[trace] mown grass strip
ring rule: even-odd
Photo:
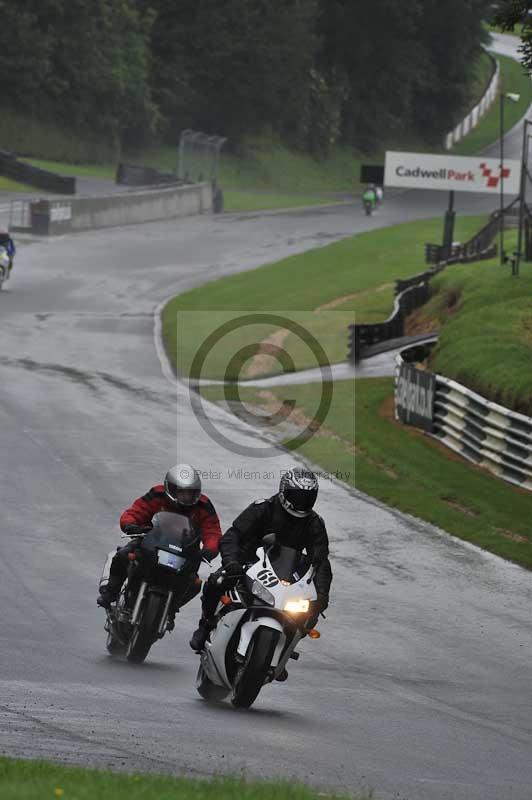
[[[130,775],[62,766],[42,761],[23,761],[0,758],[0,797],[4,800],[97,800],[317,800],[321,798],[333,798],[332,794],[318,793],[299,784],[287,782],[269,782],[247,781],[231,778],[211,780],[166,777],[155,775]],[[357,795],[353,800],[370,800],[370,795]]]
[[[227,312],[253,312],[260,311],[313,312],[332,302],[334,307],[307,315],[304,326],[322,343],[330,362],[338,362],[345,358],[347,343],[347,326],[354,320],[371,322],[386,318],[392,310],[394,279],[409,276],[426,268],[423,262],[425,242],[441,240],[441,220],[429,220],[405,224],[355,236],[254,270],[218,280],[178,296],[169,302],[163,310],[163,334],[169,358],[179,373],[187,375],[199,345],[217,325],[218,320],[228,319]],[[203,377],[223,378],[226,366],[240,340],[235,336],[224,338],[212,352],[205,366]],[[297,370],[316,365],[314,356],[295,335],[291,335],[282,345],[292,355]],[[462,217],[457,220],[456,238],[465,241],[485,223],[483,217]],[[186,311],[186,336],[178,336],[178,321],[183,319]],[[256,331],[265,338],[272,330]],[[225,312],[217,317],[215,312]]]
[[[336,475],[353,487],[395,508],[431,523],[456,536],[528,568],[532,568],[532,540],[530,522],[532,515],[532,494],[513,487],[464,461],[423,433],[395,422],[393,418],[393,378],[340,381],[334,384],[331,408],[321,431],[299,449],[302,454],[325,471]],[[297,413],[311,419],[317,408],[322,389],[320,383],[267,389],[242,388],[240,393],[243,401],[270,411],[288,398],[295,400]],[[215,401],[223,400],[223,386],[202,387],[202,396]]]

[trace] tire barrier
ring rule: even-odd
[[[449,150],[476,127],[484,115],[494,102],[497,96],[500,80],[500,69],[499,62],[487,51],[485,51],[488,55],[492,62],[493,69],[491,78],[486,91],[477,105],[466,115],[464,119],[455,126],[444,138],[444,146],[446,150]]]
[[[448,448],[475,464],[485,468],[498,477],[524,489],[532,490],[532,418],[510,410],[481,396],[459,383],[438,374],[417,369],[406,361],[410,350],[404,350],[396,359],[395,399],[396,419],[424,430]]]
[[[0,174],[5,177],[30,185],[43,190],[59,194],[72,195],[76,194],[76,178],[66,176],[58,175],[52,172],[34,166],[26,162],[19,160],[15,154],[4,151],[0,151]]]

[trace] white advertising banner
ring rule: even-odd
[[[500,159],[477,157],[467,157],[448,155],[439,155],[386,151],[384,186],[439,190],[447,190],[490,193],[496,195],[500,192]],[[504,193],[519,195],[520,183],[520,160],[504,160]]]

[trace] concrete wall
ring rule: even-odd
[[[78,231],[120,226],[194,215],[213,211],[212,188],[210,182],[188,186],[157,188],[139,191],[127,192],[104,196],[67,198],[51,201],[46,199],[32,204],[31,223],[31,231],[38,235],[57,235]]]

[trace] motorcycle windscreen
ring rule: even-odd
[[[188,556],[199,549],[201,539],[199,531],[191,525],[191,521],[184,515],[178,513],[160,512],[152,519],[153,529],[144,539],[142,547],[157,548],[172,551],[184,557]]]
[[[311,567],[311,559],[309,555],[304,552],[295,549],[280,545],[276,545],[267,553],[270,563],[279,579],[290,583],[294,583],[300,580]]]

